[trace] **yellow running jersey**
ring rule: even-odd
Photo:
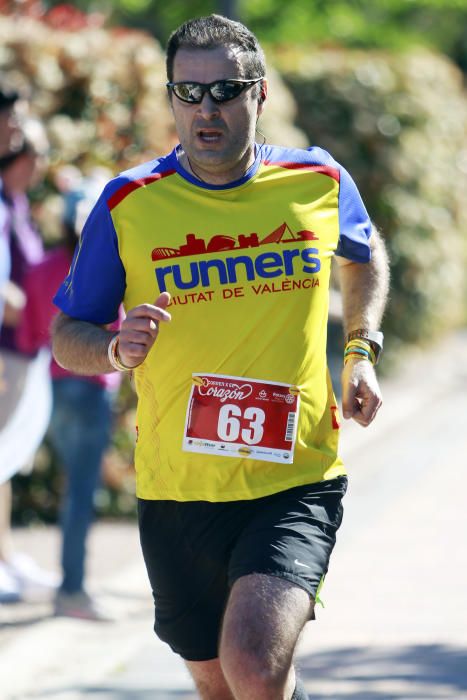
[[[177,151],[120,175],[108,184],[87,222],[69,274],[54,301],[67,315],[102,325],[115,319],[122,299],[126,309],[155,301],[162,291],[171,292],[171,324],[162,324],[158,338],[144,362],[134,372],[138,400],[136,454],[137,496],[144,499],[228,501],[250,499],[346,473],[338,452],[338,411],[326,363],[326,346],[330,266],[335,253],[360,263],[369,261],[370,220],[357,190],[348,173],[322,149],[301,150],[266,146],[257,147],[255,162],[242,179],[221,187],[200,182],[184,170],[177,159]]]

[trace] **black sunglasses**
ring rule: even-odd
[[[248,87],[264,79],[261,77],[251,80],[235,79],[219,80],[208,84],[188,81],[170,82],[166,83],[167,88],[173,92],[177,98],[186,103],[197,104],[201,103],[205,93],[208,92],[213,101],[217,103],[222,103],[232,100]]]

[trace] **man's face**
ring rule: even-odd
[[[262,106],[258,101],[258,86],[250,86],[234,99],[224,103],[215,103],[209,93],[205,93],[200,104],[190,104],[180,101],[173,93],[171,99],[175,123],[180,142],[196,174],[213,183],[227,183],[239,178],[250,164],[254,150],[255,128],[257,119],[262,110]],[[217,80],[243,78],[241,52],[231,47],[220,47],[212,50],[198,49],[179,49],[175,55],[173,71],[173,82],[188,81],[203,83],[211,83]]]

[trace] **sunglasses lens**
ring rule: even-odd
[[[203,93],[202,88],[198,84],[194,83],[178,83],[173,86],[173,90],[176,96],[183,101],[194,103],[198,103],[201,101]]]
[[[222,103],[233,99],[239,95],[243,90],[256,81],[251,81],[243,82],[235,80],[221,80],[210,84],[205,84],[193,82],[181,82],[170,85],[173,91],[178,98],[185,102],[198,104],[202,101],[204,93],[208,91],[215,102]]]
[[[241,93],[245,86],[245,84],[233,81],[218,81],[211,86],[210,92],[213,99],[219,102],[223,102],[228,101],[236,97]]]

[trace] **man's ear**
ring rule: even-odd
[[[268,86],[267,79],[263,79],[261,82],[260,86],[260,90],[259,103],[262,104],[266,101],[267,97]]]
[[[263,79],[260,84],[260,93],[258,99],[258,115],[259,117],[263,109],[263,106],[267,98],[267,94],[268,88],[267,79]]]

